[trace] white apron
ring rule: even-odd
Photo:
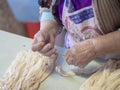
[[[96,18],[94,8],[92,2],[90,6],[87,6],[76,11],[74,11],[74,6],[71,1],[72,0],[65,0],[65,2],[63,8],[62,18],[62,22],[65,27],[67,31],[65,38],[65,48],[69,48],[77,43],[87,39],[96,37],[100,35],[103,35],[103,33],[98,24],[98,22]]]

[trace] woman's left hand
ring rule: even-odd
[[[91,39],[84,41],[77,44],[70,48],[67,52],[65,57],[68,64],[75,65],[75,66],[79,66],[81,69],[81,67],[85,67],[90,61],[96,58],[95,48],[93,44]]]

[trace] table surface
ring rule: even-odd
[[[18,52],[24,49],[30,49],[32,41],[33,40],[22,36],[21,36],[6,32],[0,30],[0,77],[2,77],[2,76],[10,65],[12,61],[13,61],[15,57]],[[40,86],[39,90],[79,90],[80,85],[89,77],[81,76],[65,77],[60,76],[57,72],[54,71]],[[62,66],[63,69],[67,71],[68,70],[75,68],[78,68],[67,64],[65,61],[64,57],[60,55],[63,54],[66,52],[66,49],[56,46],[57,51],[59,54],[57,61],[58,59],[58,66]],[[95,61],[93,61],[85,68],[89,69],[99,67],[101,64]]]

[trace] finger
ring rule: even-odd
[[[75,61],[74,60],[73,65],[78,66],[79,66],[79,62]]]
[[[80,62],[80,64],[79,62],[77,66],[81,68],[83,68],[87,65],[84,63]]]
[[[55,60],[56,60],[58,55],[57,54],[57,53],[53,54],[49,57],[51,58]]]
[[[84,63],[84,60],[82,58],[76,57],[75,62],[74,60],[73,65],[77,66],[81,66],[81,68]]]
[[[35,51],[40,51],[43,47],[45,44],[45,42],[41,42],[39,43],[33,44],[32,46],[32,50]]]
[[[50,50],[44,55],[49,56],[53,55],[52,54],[56,53],[56,49],[54,48]]]
[[[54,47],[50,42],[49,44],[47,44],[42,48],[40,52],[42,53],[46,53]]]
[[[73,58],[70,57],[66,60],[69,65],[72,65],[73,63]]]
[[[35,50],[34,51],[34,46],[37,42],[37,39],[35,37],[32,43],[31,48],[34,52]]]

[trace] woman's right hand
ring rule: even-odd
[[[32,46],[32,50],[35,51],[37,51],[41,53],[54,59],[58,58],[57,57],[56,49],[54,47],[55,39],[57,32],[57,31],[59,28],[59,27],[55,21],[45,21],[41,23],[41,27],[40,31],[39,31],[35,34],[34,39]]]

